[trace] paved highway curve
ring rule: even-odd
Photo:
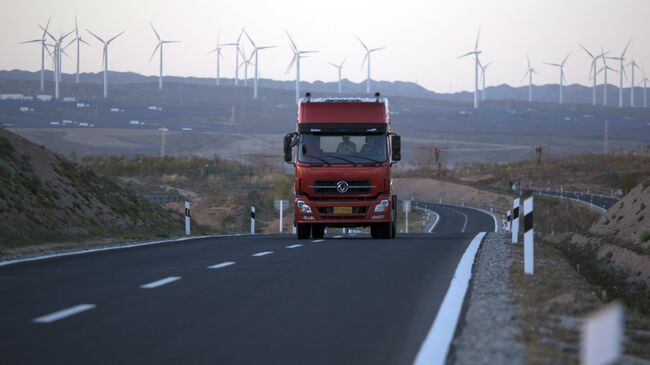
[[[299,241],[288,235],[266,235],[207,238],[83,254],[0,266],[0,360],[2,364],[141,363],[227,364],[411,364],[432,324],[461,256],[477,232],[495,230],[495,222],[490,215],[470,208],[425,204],[440,216],[432,234],[400,234],[396,240],[374,240],[364,235],[328,236],[323,240]]]

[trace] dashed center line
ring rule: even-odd
[[[325,239],[320,239],[318,240],[314,240],[311,242],[316,243],[323,242],[324,240]]]
[[[295,245],[286,246],[286,248],[290,249],[297,248],[302,246],[302,244],[293,244]]]
[[[146,284],[142,285],[141,284],[141,288],[146,289],[151,289],[159,287],[173,282],[181,279],[181,277],[173,276],[169,277]]]
[[[269,255],[275,253],[272,251],[265,251],[263,252],[259,252],[252,255],[253,256],[255,257],[259,257]]]
[[[224,262],[217,264],[206,267],[209,269],[218,269],[233,265],[236,263],[234,262]]]
[[[81,304],[65,309],[46,315],[33,319],[33,323],[49,323],[71,316],[94,308],[97,306],[94,304]]]

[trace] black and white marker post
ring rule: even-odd
[[[533,217],[533,196],[524,201],[524,273],[533,275],[534,271],[534,240]]]
[[[509,209],[506,214],[507,216],[506,230],[509,231],[511,231],[512,215],[511,211]]]
[[[255,234],[255,207],[253,206],[251,206],[250,213],[251,220],[250,229],[251,234]]]
[[[190,220],[191,216],[190,209],[190,203],[186,201],[185,201],[184,205],[185,227],[185,232],[186,236],[189,236],[190,234]]]
[[[512,222],[511,230],[512,234],[512,243],[518,243],[519,223],[519,214],[520,202],[520,198],[516,198],[514,201],[513,207]]]

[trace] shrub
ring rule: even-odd
[[[642,231],[640,235],[640,242],[642,243],[650,240],[650,231]]]

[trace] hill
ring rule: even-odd
[[[162,208],[139,197],[133,192],[122,187],[110,179],[96,175],[92,170],[85,168],[4,129],[0,129],[0,233],[0,255],[18,252],[28,246],[75,241],[83,241],[108,237],[123,238],[165,236],[182,233],[182,216]]]

